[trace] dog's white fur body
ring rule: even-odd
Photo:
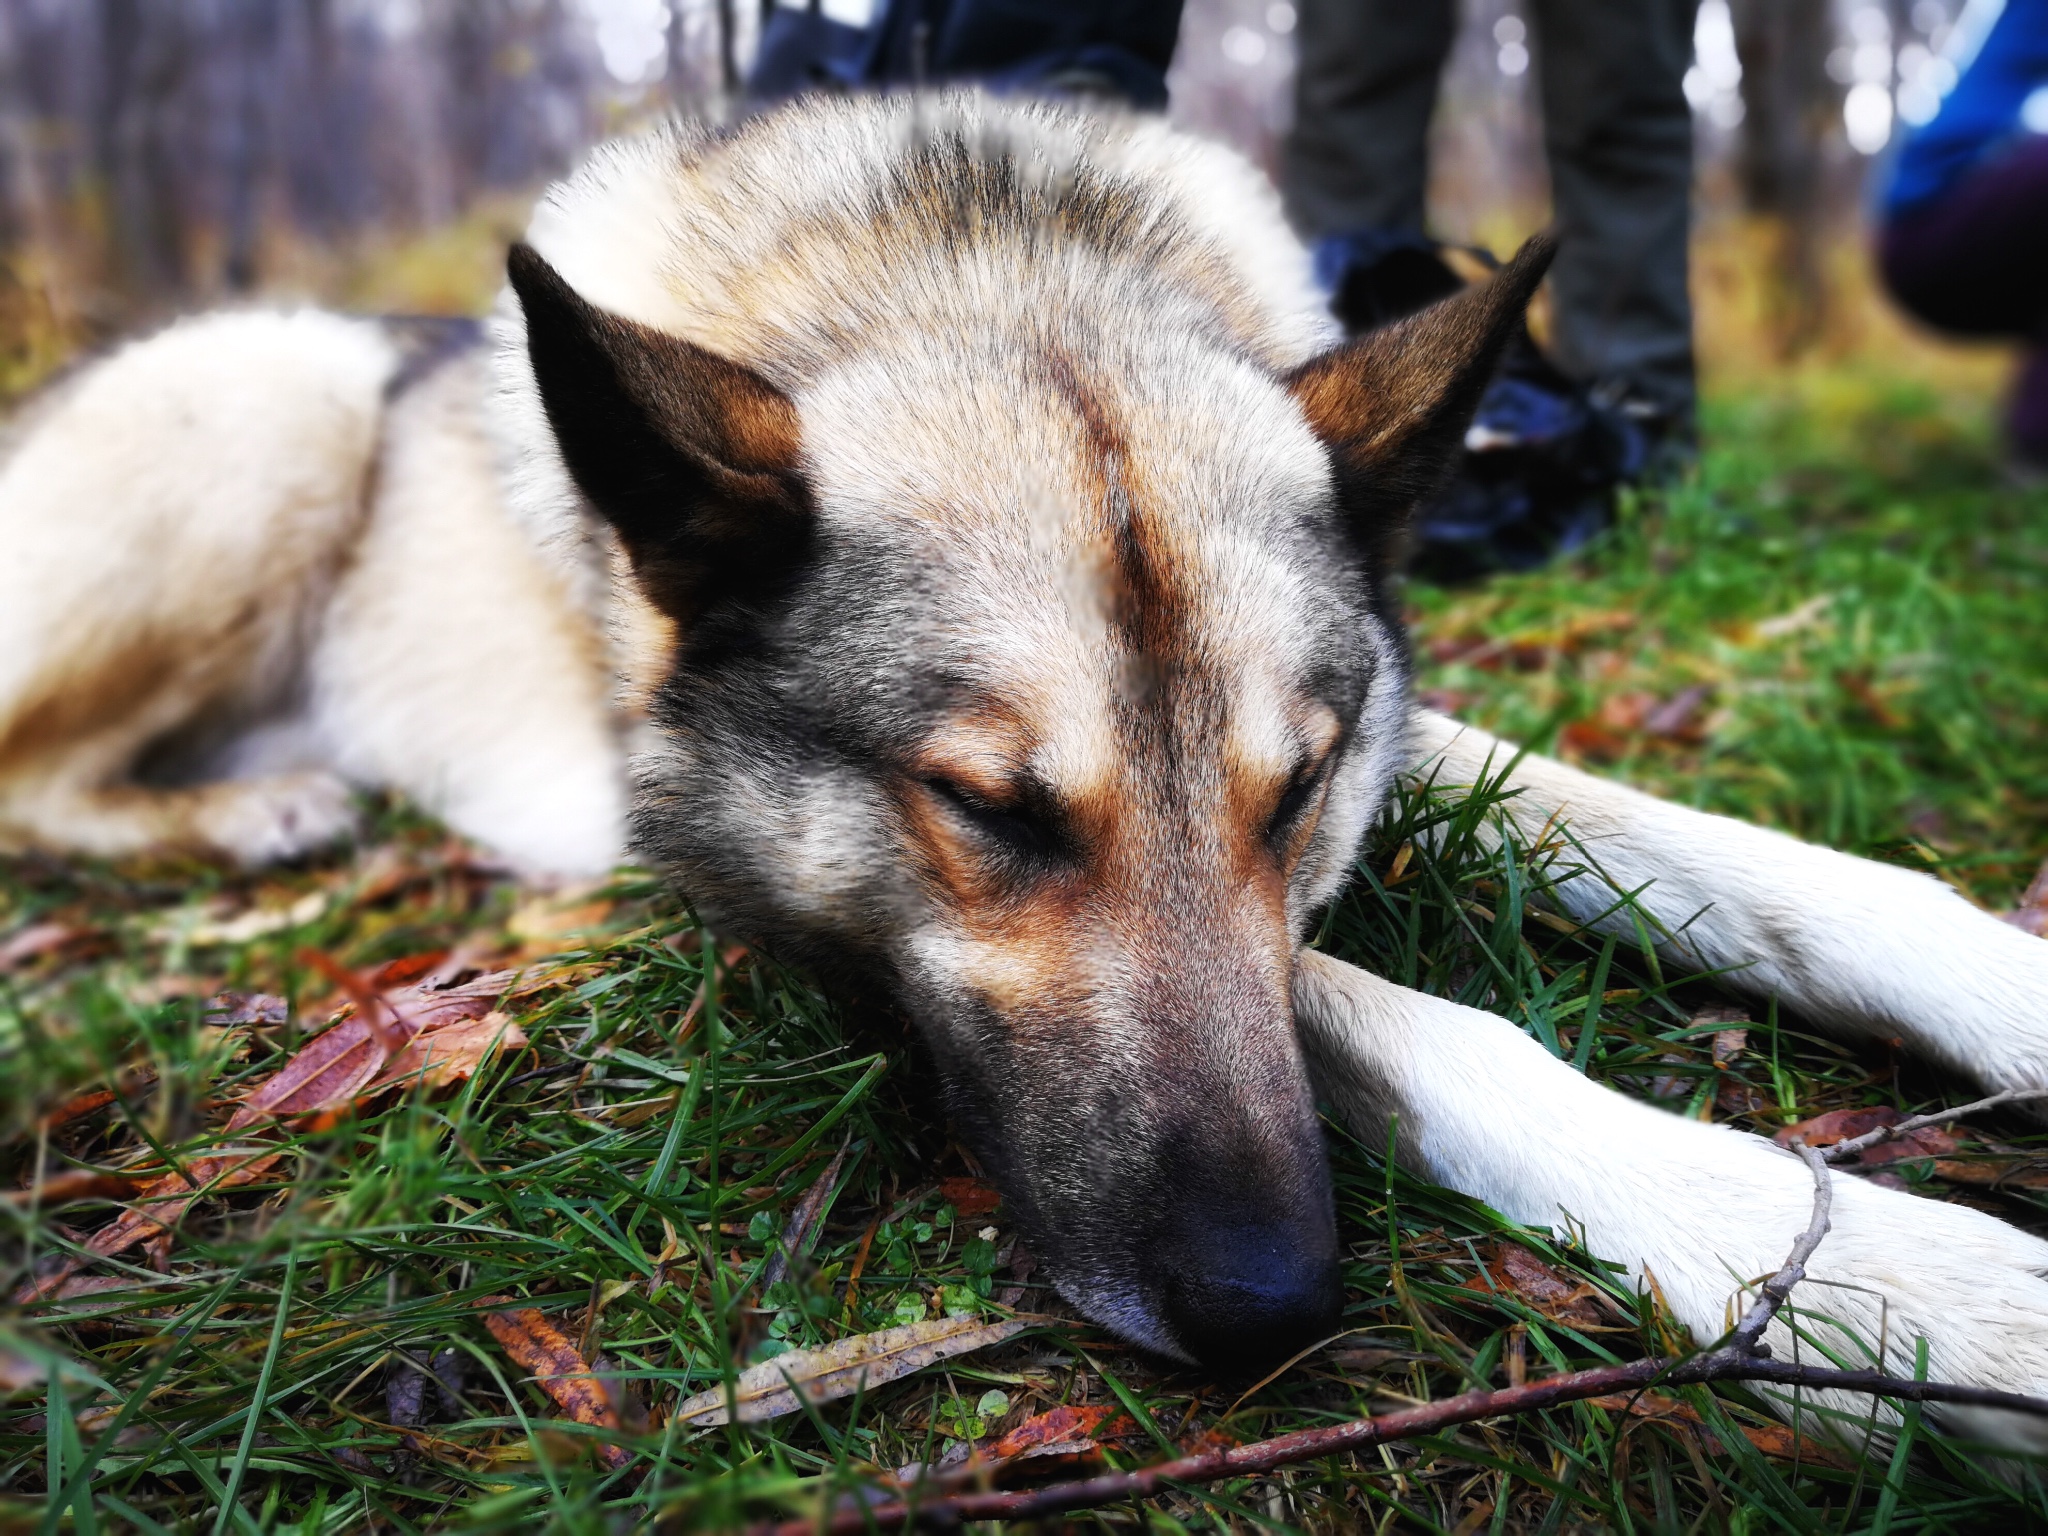
[[[585,621],[504,510],[495,456],[483,431],[475,365],[452,364],[387,408],[383,394],[401,361],[375,325],[314,313],[242,313],[187,320],[94,366],[42,403],[0,477],[0,846],[116,855],[183,845],[254,862],[290,857],[344,835],[354,823],[349,786],[395,788],[515,862],[539,870],[599,873],[623,853],[623,790],[601,656]],[[172,741],[174,788],[132,783],[138,759]]]
[[[348,784],[393,786],[516,863],[577,874],[605,868],[622,853],[621,729],[608,712],[609,670],[658,651],[663,626],[612,581],[614,561],[556,454],[526,359],[517,305],[500,306],[495,385],[453,362],[385,405],[399,360],[375,327],[316,315],[237,315],[186,323],[117,354],[50,399],[0,477],[0,846],[113,854],[186,841],[253,861],[290,855],[346,830]],[[1594,1250],[1655,1281],[1680,1318],[1704,1339],[1720,1332],[1739,1287],[1774,1267],[1807,1219],[1812,1185],[1802,1164],[1754,1137],[1684,1121],[1589,1083],[1509,1024],[1304,953],[1294,987],[1303,1035],[1329,1089],[1369,1138],[1393,1115],[1420,1170],[1520,1221],[1582,1232]],[[1622,887],[1649,884],[1646,901],[1687,954],[1843,1033],[1890,1035],[1995,1087],[2048,1086],[2048,946],[1999,924],[1935,883],[1660,802],[1533,757],[1518,766],[1509,814],[1530,833],[1560,815]],[[666,165],[684,140],[659,137],[605,150],[536,211],[532,242],[589,302],[759,367],[806,410],[858,419],[862,376],[818,336],[777,335],[736,288],[779,258],[714,217],[716,187],[690,208]],[[1892,1366],[1925,1334],[1935,1375],[2048,1393],[2048,1246],[1985,1216],[1843,1178],[1816,1271],[1887,1297]],[[1198,217],[1245,300],[1261,367],[1286,369],[1334,337],[1270,191],[1237,157],[1146,123],[1099,129],[984,105],[986,131],[1032,148],[1050,179],[1075,155],[1116,159]],[[789,197],[827,218],[897,153],[903,116],[820,105],[831,152],[789,156]],[[199,757],[218,776],[188,788],[155,791],[121,782],[150,744],[208,723],[222,727]],[[1498,743],[1419,713],[1408,745],[1445,783],[1474,782]],[[1807,1288],[1798,1302],[1876,1340],[1871,1292]],[[1356,769],[1359,805],[1398,767],[1402,733],[1391,714],[1360,727],[1386,747]],[[2014,1443],[2039,1444],[2039,1425],[1946,1411],[1946,1422]],[[869,323],[887,327],[891,273],[875,271]],[[848,849],[781,850],[814,876]],[[818,472],[850,482],[869,471],[851,449]]]

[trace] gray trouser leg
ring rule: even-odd
[[[1285,184],[1290,216],[1309,238],[1363,228],[1423,229],[1427,136],[1443,64],[1456,31],[1452,0],[1299,0],[1296,122],[1284,146]]]
[[[1557,360],[1574,378],[1625,387],[1689,426],[1695,398],[1687,274],[1692,126],[1681,83],[1691,55],[1695,0],[1525,0],[1533,10],[1546,140],[1561,249],[1553,275]],[[1285,145],[1286,194],[1291,217],[1310,238],[1362,228],[1423,228],[1428,124],[1456,22],[1451,0],[1300,0],[1296,123]]]
[[[1561,366],[1578,379],[1624,385],[1689,428],[1695,393],[1687,263],[1693,127],[1681,80],[1691,58],[1696,0],[1533,0],[1536,48],[1560,252],[1551,276],[1555,306],[1554,350]]]

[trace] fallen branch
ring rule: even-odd
[[[1725,1350],[1686,1359],[1648,1359],[1560,1375],[1519,1387],[1470,1392],[1433,1403],[1326,1428],[1306,1430],[1247,1445],[1210,1451],[1147,1467],[1020,1491],[965,1493],[924,1501],[913,1498],[875,1505],[848,1505],[823,1523],[807,1518],[759,1528],[759,1536],[789,1536],[903,1528],[946,1529],[968,1521],[1033,1519],[1152,1495],[1178,1487],[1267,1473],[1286,1466],[1425,1435],[1477,1420],[1534,1412],[1618,1391],[1659,1386],[1751,1381],[1880,1395],[1907,1401],[1951,1403],[1997,1408],[2048,1417],[2048,1400],[1989,1389],[1892,1377],[1875,1372],[1822,1369],[1764,1358],[1732,1357]]]
[[[1965,1117],[2004,1105],[2048,1098],[2048,1089],[2012,1089],[1954,1108],[1912,1116],[1898,1122],[1834,1144],[1824,1149],[1820,1155],[1832,1164],[1856,1157],[1870,1148],[1900,1139],[1919,1129],[1948,1124]]]
[[[1761,1341],[1763,1334],[1796,1285],[1806,1277],[1805,1265],[1829,1230],[1832,1201],[1832,1179],[1825,1155],[1797,1140],[1792,1148],[1808,1165],[1816,1184],[1810,1225],[1797,1238],[1783,1266],[1761,1285],[1757,1301],[1729,1334],[1720,1352],[1739,1357],[1769,1357],[1769,1347]]]
[[[1988,1407],[2048,1418],[2048,1399],[1975,1386],[1901,1378],[1870,1370],[1846,1371],[1772,1359],[1762,1336],[1806,1273],[1805,1266],[1829,1230],[1833,1189],[1828,1156],[1797,1142],[1793,1148],[1814,1173],[1815,1189],[1812,1217],[1780,1268],[1762,1283],[1757,1300],[1718,1348],[1685,1358],[1650,1358],[1570,1373],[1500,1390],[1467,1392],[1448,1399],[1324,1428],[1299,1431],[1247,1445],[1215,1449],[1146,1467],[1015,1491],[974,1491],[923,1498],[915,1486],[903,1498],[875,1505],[848,1501],[827,1516],[758,1527],[755,1536],[803,1536],[910,1528],[949,1529],[970,1521],[1031,1520],[1229,1478],[1261,1475],[1286,1466],[1416,1437],[1481,1420],[1535,1412],[1624,1390],[1662,1386],[1752,1382],[1880,1396],[1900,1401]]]

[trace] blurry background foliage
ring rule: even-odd
[[[486,304],[528,197],[600,137],[670,109],[725,116],[759,28],[757,0],[0,0],[0,400],[22,392],[60,360],[183,307],[251,292],[382,309],[472,313]],[[1871,299],[1856,223],[1865,180],[1901,127],[1928,117],[1953,72],[1939,52],[1963,0],[1703,0],[1688,88],[1698,120],[1701,342],[1711,379],[1775,369],[1792,357],[1881,356],[1947,382],[1980,387],[1995,362],[1915,347]],[[1431,213],[1439,235],[1506,247],[1542,221],[1547,198],[1530,54],[1540,43],[1512,0],[1469,0],[1439,112]],[[1172,78],[1175,118],[1237,144],[1270,168],[1289,110],[1296,14],[1291,0],[1189,0]]]

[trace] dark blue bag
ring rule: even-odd
[[[1652,427],[1620,404],[1603,400],[1559,371],[1521,325],[1481,401],[1453,479],[1418,516],[1410,566],[1417,576],[1447,584],[1477,579],[1493,572],[1530,569],[1583,546],[1612,523],[1617,488],[1646,474],[1653,445]],[[1332,297],[1332,310],[1354,335],[1372,331],[1456,292],[1465,285],[1426,236],[1407,232],[1369,231],[1324,240],[1315,248],[1316,276]],[[1473,252],[1491,266],[1488,253]]]

